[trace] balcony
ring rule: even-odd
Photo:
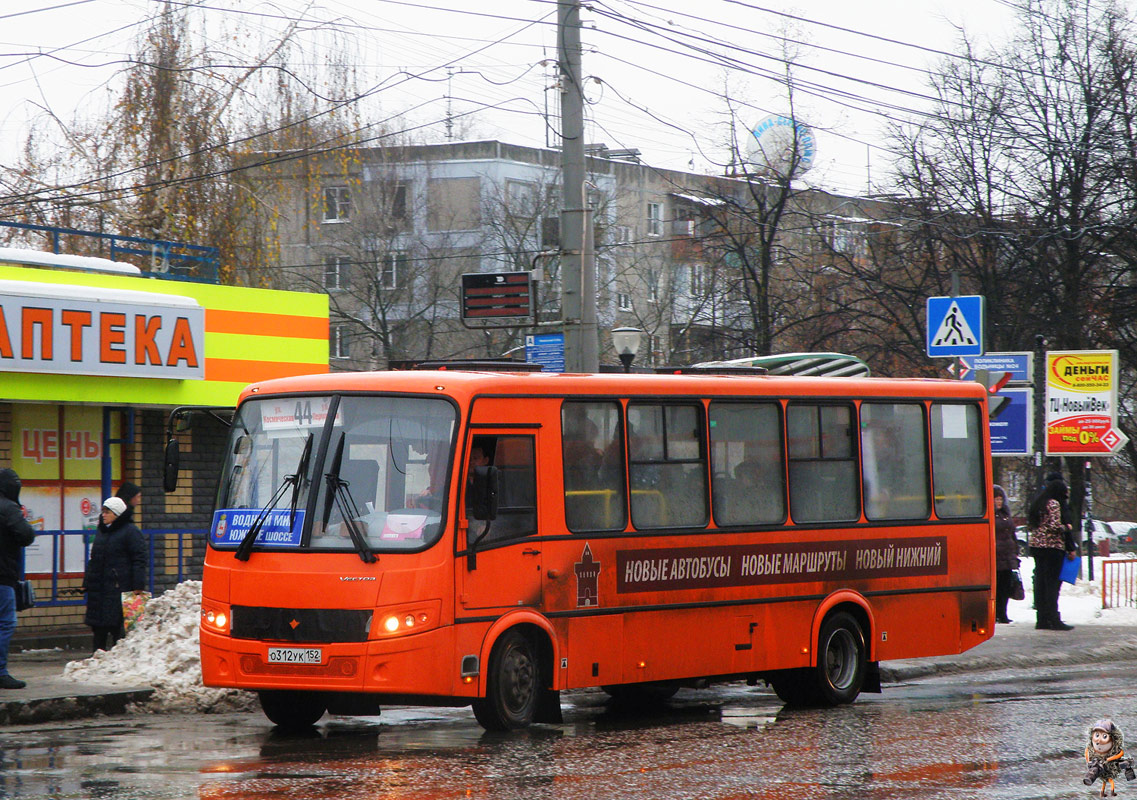
[[[0,221],[0,226],[26,232],[21,241],[9,243],[9,246],[32,246],[37,236],[42,236],[50,245],[50,252],[58,254],[96,256],[137,267],[144,277],[211,283],[219,283],[219,248],[171,241],[116,235],[59,227]]]

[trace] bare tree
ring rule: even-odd
[[[350,107],[313,89],[320,77],[301,77],[288,64],[297,58],[303,26],[299,19],[285,25],[276,35],[259,40],[250,30],[207,31],[200,8],[167,1],[138,37],[135,55],[120,74],[121,89],[114,93],[111,107],[68,122],[48,111],[29,137],[20,163],[0,169],[9,198],[0,208],[2,218],[217,246],[226,276],[244,259],[260,258],[264,236],[243,224],[242,204],[256,201],[231,181],[237,157],[292,149],[328,147],[354,128]],[[351,97],[352,69],[343,65],[350,56],[340,48],[343,61],[326,63],[323,77]],[[224,49],[235,41],[234,53]],[[74,251],[87,252],[76,242]]]
[[[964,38],[958,57],[945,63],[932,82],[938,105],[922,125],[896,129],[895,147],[899,160],[901,193],[920,199],[909,205],[900,257],[907,253],[925,272],[905,277],[930,293],[948,294],[951,272],[957,273],[963,291],[988,297],[988,349],[1033,350],[1035,334],[1046,336],[1050,349],[1121,348],[1129,376],[1134,365],[1130,325],[1110,326],[1113,310],[1130,301],[1133,217],[1137,202],[1133,178],[1133,52],[1131,23],[1120,6],[1077,0],[1021,0],[1017,34],[1000,49],[980,52]],[[1082,459],[1067,459],[1075,501],[1082,497]],[[1130,409],[1122,408],[1122,429],[1137,434]],[[897,288],[891,279],[884,280],[890,292]]]

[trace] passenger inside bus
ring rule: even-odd
[[[465,512],[468,523],[467,539],[469,543],[476,543],[481,539],[486,529],[487,521],[474,518],[468,505],[469,499],[469,494],[474,482],[474,468],[482,466],[490,466],[492,462],[492,457],[494,437],[478,436],[471,439],[470,453],[465,482],[465,501],[467,505]]]
[[[534,438],[530,436],[507,436],[491,437],[479,436],[472,439],[470,465],[467,471],[466,485],[468,491],[472,478],[476,454],[479,449],[487,461],[498,469],[498,507],[495,519],[486,523],[471,517],[468,510],[469,528],[467,534],[468,542],[491,542],[531,535],[536,532],[536,491]]]

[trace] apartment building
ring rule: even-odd
[[[793,322],[793,313],[814,313],[835,291],[836,278],[827,277],[827,260],[866,257],[865,235],[888,211],[881,203],[768,185],[746,175],[722,177],[660,169],[639,162],[637,152],[590,147],[583,198],[562,199],[560,152],[487,140],[415,146],[348,149],[315,156],[271,158],[242,174],[259,203],[262,229],[271,231],[272,262],[251,267],[243,278],[255,284],[328,293],[331,319],[330,349],[332,370],[374,369],[416,359],[517,357],[526,334],[559,331],[561,289],[559,252],[581,246],[560,240],[560,210],[584,202],[592,209],[596,248],[597,304],[602,365],[618,363],[605,331],[618,326],[640,327],[646,334],[637,366],[657,366],[743,356],[770,350],[814,349],[829,334]],[[460,319],[460,276],[465,273],[535,270],[538,280],[533,323],[524,327],[469,328]],[[841,331],[839,320],[828,321],[833,334]]]

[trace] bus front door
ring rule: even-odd
[[[486,464],[496,467],[498,476],[498,505],[496,517],[490,522],[466,517],[464,558],[459,561],[460,578],[459,610],[530,607],[539,609],[542,604],[542,550],[537,537],[537,479],[535,465],[535,435],[480,431],[467,442],[469,467]],[[464,486],[468,487],[471,482],[467,473]],[[462,504],[465,511],[465,491]]]

